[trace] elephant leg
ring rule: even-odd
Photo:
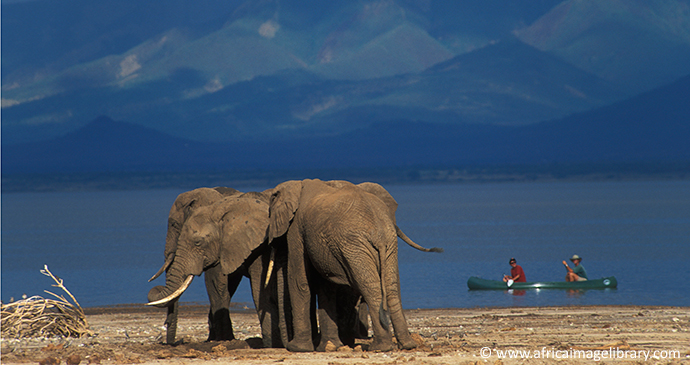
[[[253,298],[261,326],[263,345],[266,348],[283,347],[287,340],[283,341],[280,320],[284,321],[284,317],[280,314],[278,292],[277,290],[278,286],[275,278],[271,279],[268,286],[265,286],[267,270],[270,258],[270,252],[267,252],[253,261],[248,270]],[[276,274],[276,278],[282,273],[282,269],[278,274],[278,268],[282,263],[276,263],[273,270]],[[282,328],[286,327],[283,323]]]
[[[375,265],[369,265],[369,270],[361,268],[357,270],[353,270],[353,280],[357,283],[361,293],[369,308],[369,314],[372,320],[373,337],[373,341],[369,348],[370,351],[390,351],[394,349],[392,340],[392,336],[388,328],[381,323],[382,297],[382,292],[381,281]]]
[[[179,298],[176,298],[167,308],[167,314],[165,323],[166,327],[166,343],[172,346],[175,342],[176,333],[178,317],[179,305]]]
[[[393,326],[394,332],[399,346],[403,349],[412,349],[418,346],[417,342],[413,339],[409,331],[407,323],[402,309],[400,289],[399,273],[397,255],[397,245],[392,249],[396,251],[390,255],[387,263],[388,271],[386,276],[387,280],[387,298],[388,308]]]
[[[284,244],[275,247],[276,251],[274,267],[276,275],[275,286],[273,293],[277,298],[278,320],[273,323],[274,332],[277,326],[279,333],[281,346],[285,347],[291,338],[293,330],[292,325],[292,315],[289,292],[287,288],[287,246]]]
[[[358,305],[361,296],[354,289],[349,286],[343,285],[338,285],[336,290],[337,306],[337,315],[338,335],[343,344],[354,348],[355,340],[357,336],[359,322]]]
[[[264,290],[263,284],[265,281],[265,275],[264,268],[267,268],[268,263],[268,259],[267,255],[263,255],[256,258],[250,265],[248,269],[248,273],[253,300],[260,324],[263,343],[264,348],[269,348],[273,347],[271,332],[271,324],[273,320],[271,306],[272,304],[267,295],[261,295]]]
[[[235,275],[239,277],[233,277],[222,274],[220,264],[205,270],[205,282],[210,304],[210,309],[208,317],[209,329],[209,336],[207,341],[213,341],[232,340],[235,338],[229,313],[229,309],[231,298],[235,291],[241,279],[241,275]]]
[[[298,352],[309,352],[314,351],[314,345],[312,337],[312,310],[312,294],[309,281],[309,267],[308,258],[304,250],[303,241],[294,225],[288,231],[288,267],[287,271],[288,281],[288,289],[290,297],[290,303],[292,310],[293,336],[286,346],[289,351]]]
[[[355,338],[363,339],[367,339],[369,335],[369,323],[368,310],[366,302],[360,297],[360,300],[356,308],[357,312],[357,322],[355,325]]]
[[[321,335],[319,344],[316,350],[322,352],[326,351],[326,346],[329,341],[337,348],[344,346],[339,337],[339,327],[337,322],[339,317],[339,306],[343,303],[339,303],[338,290],[335,284],[328,282],[325,278],[318,277],[314,279],[318,286],[318,323]]]

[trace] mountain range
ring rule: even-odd
[[[467,1],[408,0],[320,1],[241,0],[194,3],[188,0],[115,1],[40,0],[2,5],[2,175],[21,172],[150,171],[249,168],[295,168],[405,166],[460,166],[562,163],[681,162],[690,158],[682,138],[688,137],[687,99],[690,68],[690,0],[542,0],[525,3],[505,0]]]
[[[230,143],[206,143],[171,136],[149,128],[100,117],[78,130],[52,140],[2,147],[2,173],[72,172],[183,171],[302,169],[399,168],[465,166],[602,164],[632,164],[677,163],[687,168],[690,157],[690,104],[686,101],[690,92],[690,75],[672,84],[602,108],[573,115],[563,119],[522,126],[504,126],[473,124],[443,124],[400,120],[379,123],[339,135],[323,137],[308,137],[286,141],[261,142],[253,141]]]

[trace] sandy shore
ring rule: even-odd
[[[357,349],[344,348],[328,353],[291,353],[283,349],[269,349],[251,348],[260,345],[258,318],[252,310],[241,310],[231,313],[238,340],[231,342],[204,342],[207,335],[207,306],[182,305],[178,333],[181,344],[174,346],[163,345],[165,310],[140,306],[124,306],[87,309],[87,319],[96,336],[80,339],[40,339],[2,340],[2,363],[46,363],[51,359],[62,364],[90,363],[111,364],[265,364],[269,363],[292,364],[489,364],[591,363],[599,359],[601,363],[675,363],[690,364],[690,307],[598,306],[570,307],[446,309],[429,309],[407,310],[406,315],[411,331],[421,344],[416,350],[375,353],[365,351],[370,340],[359,340]]]

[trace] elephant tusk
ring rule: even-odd
[[[178,289],[169,296],[164,298],[157,301],[147,303],[146,305],[150,306],[154,306],[158,305],[165,304],[175,299],[181,295],[188,287],[192,281],[195,275],[189,275]]]
[[[270,255],[270,257],[265,280],[264,287],[267,287],[270,281],[270,279],[272,274],[275,258],[275,247],[272,247]]]
[[[149,282],[153,281],[154,280],[160,276],[170,265],[173,261],[174,259],[174,255],[170,255],[166,260],[162,267],[158,270],[158,272],[151,277],[148,281]]]

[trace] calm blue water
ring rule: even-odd
[[[444,254],[423,253],[410,248],[401,241],[399,250],[403,302],[404,308],[629,304],[690,306],[690,181],[654,181],[650,182],[518,183],[446,185],[394,185],[386,187],[399,203],[398,224],[416,242],[428,247],[436,246],[445,248]],[[149,288],[165,283],[163,277],[150,284],[147,279],[162,265],[168,211],[179,190],[35,193],[2,194],[2,301],[25,294],[48,296],[43,290],[54,290],[51,279],[40,274],[39,270],[47,263],[53,273],[65,280],[65,284],[84,307],[130,303],[144,303]],[[574,254],[581,255],[590,278],[615,275],[620,283],[617,290],[597,290],[575,293],[559,290],[527,291],[522,295],[500,291],[468,291],[466,281],[471,275],[497,279],[509,271],[508,258],[516,257],[530,281],[562,281],[566,272],[561,263]],[[181,299],[190,302],[207,302],[203,281],[198,277]],[[248,283],[245,279],[233,301],[251,303]],[[267,187],[236,187],[243,191],[262,190]]]

